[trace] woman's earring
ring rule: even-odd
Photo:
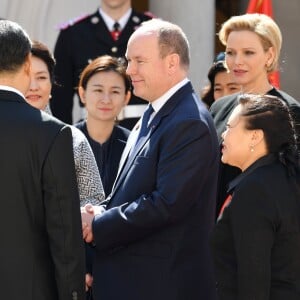
[[[253,152],[254,152],[254,146],[252,144],[250,147],[250,151]]]

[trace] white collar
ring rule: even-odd
[[[189,82],[189,78],[185,78],[167,91],[167,92],[157,99],[151,103],[155,112],[155,114],[160,110],[165,103],[169,100],[171,96],[177,92],[180,88]]]
[[[100,8],[99,7],[99,12],[104,21],[106,25],[110,32],[114,30],[114,26],[115,22],[118,22],[120,26],[120,29],[123,30],[127,23],[129,19],[132,12],[132,8],[129,9],[119,20],[115,20],[113,19]]]
[[[2,85],[0,85],[0,90],[4,90],[13,92],[19,94],[25,101],[25,98],[23,94],[18,90],[10,86]]]

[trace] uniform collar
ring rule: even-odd
[[[230,192],[230,195],[237,185],[239,185],[242,180],[258,168],[263,166],[268,165],[272,163],[277,160],[276,155],[272,153],[273,154],[268,154],[262,157],[257,160],[251,165],[243,172],[240,174],[234,179],[229,183],[228,192],[229,194]]]
[[[129,9],[119,20],[115,20],[113,19],[100,8],[99,9],[99,13],[103,19],[109,31],[113,31],[115,22],[118,22],[120,26],[120,30],[122,31],[126,25],[130,17],[132,12],[132,8]]]

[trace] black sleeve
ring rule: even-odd
[[[74,84],[74,74],[72,58],[72,53],[71,32],[69,32],[69,29],[60,31],[55,47],[54,54],[56,62],[55,71],[55,83],[52,90],[52,98],[50,102],[51,112],[52,110],[53,115],[62,121],[72,125],[72,120],[73,98],[75,93]]]

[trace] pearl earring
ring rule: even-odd
[[[252,144],[250,147],[250,151],[253,152],[254,152],[254,148]]]

